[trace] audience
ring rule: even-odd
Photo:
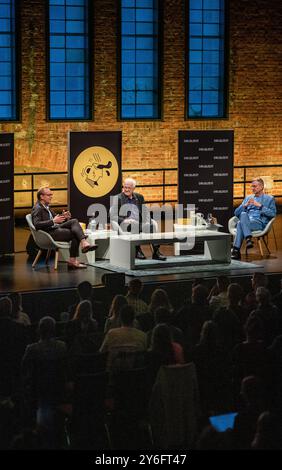
[[[219,277],[209,296],[202,279],[192,286],[191,303],[187,301],[181,305],[181,299],[171,298],[180,308],[175,316],[167,292],[163,289],[156,289],[152,294],[149,306],[139,296],[142,289],[142,282],[136,278],[130,282],[126,297],[118,295],[113,299],[103,335],[104,319],[96,320],[96,304],[92,298],[92,285],[86,281],[78,286],[79,302],[69,308],[72,319],[62,325],[51,317],[43,317],[39,324],[40,340],[26,346],[35,326],[30,324],[29,318],[22,310],[20,292],[0,298],[0,412],[1,449],[62,449],[66,444],[64,427],[65,413],[71,416],[73,395],[78,377],[70,367],[74,358],[94,361],[98,350],[108,352],[108,373],[102,372],[108,385],[106,394],[100,398],[110,404],[111,392],[118,376],[122,377],[122,369],[134,369],[143,373],[144,380],[151,391],[159,370],[163,370],[163,365],[170,365],[178,371],[185,360],[194,361],[184,365],[193,367],[198,378],[201,400],[202,418],[199,429],[200,437],[196,448],[205,449],[281,449],[282,398],[282,343],[279,295],[274,296],[272,303],[265,276],[257,273],[252,278],[252,290],[243,301],[241,282],[229,284],[228,278]],[[203,429],[208,416],[231,411],[238,411],[233,431],[219,433],[211,427]],[[56,337],[56,333],[69,345]],[[132,427],[133,434],[137,431]]]

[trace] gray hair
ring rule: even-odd
[[[126,178],[124,181],[125,184],[126,182],[131,184],[135,189],[136,185],[136,180],[135,180],[132,178]]]
[[[252,184],[253,182],[257,182],[261,185],[262,185],[263,188],[264,186],[264,180],[261,178],[256,178],[252,180]]]

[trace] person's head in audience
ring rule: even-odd
[[[209,348],[213,348],[217,346],[218,344],[218,331],[216,323],[210,320],[206,321],[205,321],[202,327],[200,335],[200,344],[205,346]]]
[[[93,317],[92,303],[88,300],[82,300],[77,306],[75,312],[73,319],[73,320],[77,320],[82,324],[88,324],[91,320]]]
[[[247,342],[255,342],[259,341],[263,339],[263,327],[262,322],[258,316],[250,316],[247,320],[244,327],[246,336]]]
[[[112,318],[116,318],[119,316],[120,312],[120,311],[123,306],[128,304],[126,297],[122,295],[119,294],[115,296],[112,301],[109,312],[109,317]]]
[[[254,291],[255,292],[258,287],[266,287],[267,285],[267,276],[264,275],[266,274],[259,272],[257,272],[253,274],[251,279],[252,287]]]
[[[172,343],[171,333],[168,325],[164,324],[159,324],[154,327],[152,334],[151,350],[158,355],[163,358],[163,364],[171,364],[175,363],[175,361]]]
[[[264,411],[259,417],[257,423],[256,431],[251,447],[256,450],[282,450],[281,433],[281,423],[278,416],[268,411]]]
[[[143,286],[142,282],[140,279],[136,278],[130,281],[128,285],[128,294],[133,296],[138,298],[141,293]]]
[[[171,322],[171,314],[169,310],[167,308],[163,307],[159,307],[155,310],[154,314],[155,322],[156,325],[161,323],[168,324]]]
[[[219,293],[226,292],[228,288],[229,284],[229,278],[226,276],[222,275],[217,277],[217,286]]]
[[[241,386],[240,394],[243,400],[244,404],[248,407],[257,408],[262,409],[263,403],[263,392],[261,380],[255,376],[247,376],[242,379]]]
[[[230,306],[237,306],[241,304],[243,300],[244,296],[244,292],[241,286],[237,283],[231,283],[228,287],[227,291],[228,301],[228,302]]]
[[[79,283],[77,287],[78,292],[80,300],[90,300],[92,296],[92,285],[87,281],[82,281],[84,282]]]
[[[149,309],[153,314],[157,308],[163,306],[161,307],[165,307],[171,311],[172,309],[167,292],[163,289],[155,289],[152,294],[151,297],[150,306],[149,304]]]
[[[16,319],[18,316],[19,312],[23,311],[22,310],[22,298],[20,293],[18,292],[14,292],[10,294],[9,297],[12,302],[12,318]]]
[[[12,310],[12,302],[8,296],[0,298],[0,318],[10,318],[11,320]]]
[[[44,340],[48,340],[55,337],[55,332],[56,324],[55,319],[49,316],[44,316],[39,322],[39,327],[38,325],[39,331],[40,339],[44,341]]]
[[[204,305],[208,304],[208,294],[209,294],[208,290],[204,285],[200,284],[198,284],[192,288],[192,303],[195,304],[200,305]]]
[[[265,307],[270,305],[271,303],[271,296],[269,290],[264,287],[258,287],[256,290],[255,295],[256,293],[256,300],[259,306],[261,307]]]
[[[121,308],[120,313],[120,317],[121,325],[124,327],[132,327],[133,325],[135,313],[133,308],[129,305],[125,305]]]
[[[196,445],[197,450],[226,450],[225,436],[214,428],[212,425],[207,425],[202,431]]]

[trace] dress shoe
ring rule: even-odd
[[[136,253],[135,258],[138,259],[145,260],[146,258],[146,257],[142,251],[141,249],[137,250]]]
[[[233,248],[231,252],[231,259],[238,260],[240,260],[241,259],[241,255],[240,250],[236,249],[238,248]]]
[[[247,250],[250,249],[254,247],[254,243],[252,239],[250,238],[249,237],[246,241],[246,248]]]
[[[96,250],[98,246],[96,245],[89,245],[87,246],[86,246],[81,249],[82,253],[84,253],[84,254],[91,251],[95,251]]]
[[[72,263],[68,262],[68,269],[71,270],[82,269],[86,269],[87,267],[87,265],[82,263]]]
[[[154,252],[152,256],[152,259],[154,259],[162,261],[166,261],[167,258],[163,255],[161,254],[159,250],[158,250],[154,251]]]

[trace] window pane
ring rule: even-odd
[[[16,53],[17,48],[15,30],[16,32],[16,4],[15,0],[8,0],[2,1],[0,0],[0,121],[8,121],[17,120],[18,116],[17,94]]]
[[[120,112],[121,119],[132,119],[136,118],[153,119],[159,118],[159,109],[160,93],[158,80],[159,76],[159,26],[158,22],[159,14],[158,10],[159,4],[158,0],[137,0],[133,1],[125,0],[120,0],[121,10],[121,36],[120,40],[121,54],[120,101],[121,105]]]
[[[225,117],[225,101],[226,91],[223,85],[225,82],[225,66],[224,59],[225,37],[224,33],[225,13],[225,0],[189,0],[189,14],[188,53],[187,57],[188,67],[188,117],[196,118],[206,117]]]
[[[91,113],[89,95],[89,45],[88,22],[88,0],[49,0],[49,79],[50,97],[49,118],[62,120],[69,119],[90,119]]]

